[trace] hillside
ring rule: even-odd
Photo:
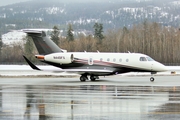
[[[0,7],[0,33],[1,35],[5,33],[11,29],[34,28],[51,28],[55,25],[59,25],[61,29],[65,30],[67,28],[67,24],[69,23],[73,24],[74,30],[84,30],[84,29],[88,30],[93,31],[93,26],[95,22],[103,23],[105,31],[109,29],[115,29],[120,28],[125,26],[130,28],[134,24],[142,23],[145,19],[146,20],[159,23],[166,26],[170,26],[179,27],[180,23],[180,13],[179,15],[180,7],[180,1],[166,0],[162,0],[165,2],[160,2],[153,0],[123,0],[119,1],[115,0],[111,2],[107,1],[99,2],[82,2],[84,1],[77,2],[73,2],[69,0],[69,2],[58,2],[58,0],[54,0],[50,2],[46,1],[38,0],[40,1],[32,1],[26,2],[5,6]]]

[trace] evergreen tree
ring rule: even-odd
[[[55,27],[54,25],[53,30],[51,34],[51,39],[55,44],[59,45],[59,38],[60,32],[58,27],[56,25]]]
[[[68,27],[66,39],[69,41],[74,41],[73,29],[71,24],[69,24]]]
[[[103,39],[104,39],[103,30],[103,24],[97,23],[95,23],[93,27],[94,29],[94,36],[98,41],[99,39],[100,44]]]

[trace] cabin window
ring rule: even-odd
[[[119,62],[122,62],[122,59],[119,59]]]
[[[129,59],[126,59],[126,62],[129,62]]]
[[[108,58],[107,61],[110,61],[110,58]]]
[[[148,60],[144,57],[140,57],[140,61],[146,61]]]
[[[93,58],[89,58],[89,62],[88,60],[89,65],[93,65]]]
[[[92,60],[94,59],[90,58],[90,63],[94,61]]]
[[[100,61],[103,61],[103,58],[100,58]]]
[[[155,61],[150,57],[146,57],[147,60],[150,61]]]
[[[113,62],[116,62],[116,59],[114,57]]]

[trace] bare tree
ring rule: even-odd
[[[3,43],[1,37],[0,40],[0,56],[3,56],[2,55],[2,51]],[[3,57],[0,57],[0,63],[2,59],[2,58]]]

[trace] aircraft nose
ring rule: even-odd
[[[161,63],[161,68],[160,66],[161,71],[167,71],[168,70],[166,66],[162,64]]]
[[[157,62],[152,66],[154,67],[152,67],[154,71],[161,72],[167,71],[168,70],[166,66],[158,62]]]

